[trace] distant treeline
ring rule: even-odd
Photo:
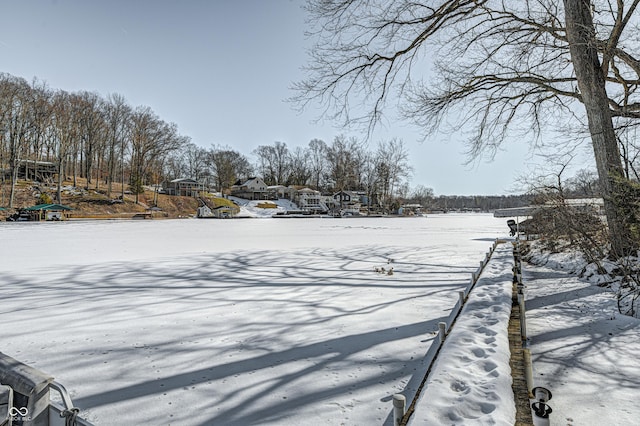
[[[394,139],[379,142],[374,148],[356,138],[339,135],[330,143],[317,139],[310,140],[308,145],[289,149],[284,142],[261,145],[252,150],[252,160],[230,146],[211,145],[208,149],[194,144],[189,137],[180,134],[176,124],[165,122],[148,106],[132,107],[119,93],[103,97],[96,93],[83,91],[74,93],[49,88],[46,83],[35,79],[31,82],[6,73],[0,75],[0,174],[3,183],[11,183],[8,203],[3,192],[3,204],[12,206],[19,168],[26,163],[51,162],[61,173],[57,173],[58,201],[63,181],[70,178],[77,187],[77,178],[83,178],[87,188],[103,189],[110,197],[116,182],[136,194],[141,193],[145,185],[159,185],[168,180],[186,177],[202,182],[213,191],[226,192],[236,181],[258,175],[269,185],[287,185],[308,186],[326,193],[349,190],[365,192],[381,210],[390,210],[407,201],[433,202],[440,208],[475,208],[485,209],[515,204],[509,197],[477,197],[472,201],[465,197],[433,198],[433,190],[424,186],[409,187],[412,171],[407,150],[402,140]]]

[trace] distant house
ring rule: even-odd
[[[398,210],[398,214],[400,215],[411,216],[415,216],[422,215],[423,213],[423,206],[420,204],[415,203],[411,204],[405,204],[401,206]]]
[[[232,196],[251,200],[272,199],[278,199],[275,191],[270,189],[262,179],[258,177],[251,177],[244,181],[239,180],[232,186],[230,192]]]
[[[358,194],[352,191],[340,191],[333,194],[330,201],[332,204],[330,208],[335,211],[338,211],[342,214],[360,214],[361,203]]]
[[[319,191],[308,188],[304,188],[297,190],[293,198],[293,200],[298,206],[301,210],[308,211],[316,213],[323,212],[327,212],[329,209],[325,202],[325,197],[323,197]]]
[[[268,189],[270,192],[274,193],[278,199],[284,199],[293,200],[295,196],[297,191],[295,187],[291,186],[288,187],[283,185],[276,185],[272,186],[269,186]]]
[[[165,183],[163,187],[165,193],[169,195],[184,196],[188,196],[195,197],[199,196],[200,192],[204,191],[204,184],[203,184],[192,179],[184,178],[175,179]]]
[[[45,161],[23,160],[17,160],[16,170],[17,178],[21,180],[31,180],[39,182],[53,182],[55,177],[58,173],[58,169],[55,163]],[[11,177],[11,169],[6,169],[4,170],[0,170],[0,174],[3,174],[7,178]]]

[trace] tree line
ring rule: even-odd
[[[365,191],[383,207],[398,198],[409,196],[409,182],[412,172],[407,150],[402,140],[396,139],[379,142],[373,151],[362,141],[342,135],[337,136],[329,143],[319,139],[312,139],[307,146],[291,149],[283,142],[261,145],[253,150],[254,162],[230,146],[214,145],[206,149],[197,145],[187,136],[181,135],[176,124],[164,121],[148,106],[131,106],[121,94],[110,94],[104,97],[96,93],[85,91],[71,93],[52,89],[44,82],[37,79],[29,82],[23,78],[1,72],[0,77],[0,164],[2,183],[10,183],[9,200],[2,203],[13,207],[20,164],[27,160],[34,162],[54,162],[57,169],[57,202],[61,201],[61,190],[65,178],[72,179],[74,186],[78,186],[78,178],[84,178],[85,188],[99,189],[112,198],[117,183],[124,197],[125,186],[137,196],[148,185],[158,185],[165,181],[185,177],[203,182],[216,191],[225,192],[239,179],[260,175],[268,185],[304,185],[326,192],[345,190]]]
[[[337,135],[330,144],[320,139],[312,139],[307,146],[298,146],[291,150],[284,142],[277,141],[270,145],[260,145],[251,152],[256,159],[253,164],[244,156],[230,147],[217,145],[209,148],[199,147],[191,144],[178,156],[174,156],[170,159],[169,174],[174,176],[181,173],[206,182],[218,192],[223,192],[234,184],[237,179],[253,175],[261,177],[267,185],[306,186],[327,193],[342,191],[365,191],[375,203],[382,208],[388,208],[395,199],[409,197],[409,182],[412,171],[407,150],[402,140],[396,139],[380,142],[373,151],[366,144],[353,137]]]

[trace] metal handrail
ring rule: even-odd
[[[53,402],[50,402],[50,408],[58,414],[61,418],[65,418],[65,425],[82,426],[94,426],[92,423],[78,416],[79,409],[75,407],[68,392],[64,386],[56,381],[52,381],[49,385],[49,388],[58,392],[65,407],[61,407],[57,404]]]

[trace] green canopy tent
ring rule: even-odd
[[[22,212],[30,212],[34,213],[31,220],[60,220],[64,217],[62,212],[67,211],[73,210],[71,207],[60,204],[39,204],[37,205],[21,209]]]
[[[58,204],[39,204],[37,205],[25,208],[22,210],[31,211],[66,211],[73,210],[72,208],[64,205]]]

